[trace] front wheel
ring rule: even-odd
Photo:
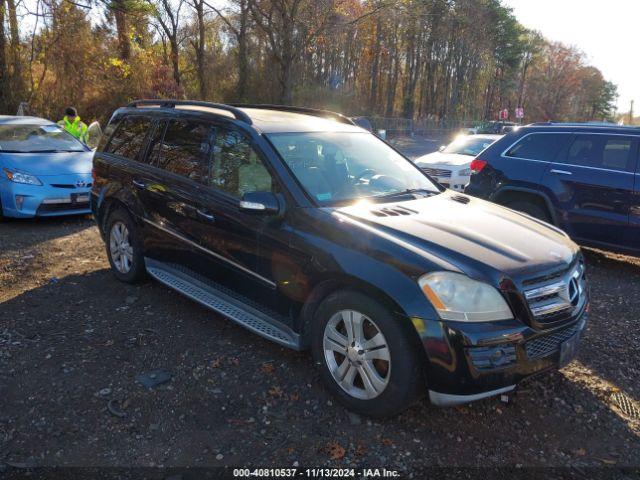
[[[312,328],[312,351],[324,382],[336,397],[350,409],[366,415],[381,417],[397,414],[412,405],[423,393],[425,389],[423,376],[415,346],[411,341],[409,334],[387,308],[371,298],[354,291],[332,293],[319,307]]]

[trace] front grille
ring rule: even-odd
[[[452,173],[452,170],[423,167],[422,171],[431,176],[438,177],[450,178]]]
[[[90,208],[90,202],[82,202],[80,203],[61,203],[41,204],[37,210],[37,214],[54,212],[67,211],[81,210],[85,210]]]
[[[526,287],[524,295],[532,315],[536,321],[543,323],[554,322],[566,318],[583,307],[587,297],[585,271],[584,263],[580,260],[574,267],[523,282]]]
[[[90,183],[86,183],[85,185],[79,186],[72,184],[50,184],[52,187],[57,188],[71,189],[80,188],[89,188],[93,185]]]
[[[576,324],[553,333],[538,337],[525,343],[525,349],[529,359],[536,359],[548,356],[558,351],[560,348],[561,343],[567,340],[572,336],[579,331],[579,324]]]

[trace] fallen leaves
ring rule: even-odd
[[[326,448],[330,458],[333,460],[340,460],[345,456],[346,452],[345,448],[341,446],[338,442],[334,441],[328,444]]]

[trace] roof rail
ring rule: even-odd
[[[274,110],[286,111],[307,114],[322,117],[329,117],[341,123],[358,126],[352,119],[340,113],[326,110],[316,109],[303,107],[271,104],[246,104],[234,103],[230,106],[241,108],[250,108]]]
[[[203,101],[181,100],[159,99],[141,99],[130,102],[126,107],[138,108],[146,106],[157,106],[161,108],[174,108],[177,106],[192,106],[216,109],[231,112],[236,119],[245,123],[251,125],[252,121],[246,113],[231,105],[215,103]]]
[[[549,121],[547,122],[536,122],[526,125],[529,126],[565,126],[588,127],[610,128],[633,129],[639,129],[640,126],[630,125],[621,125],[613,123],[607,122],[557,122]]]

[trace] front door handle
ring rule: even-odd
[[[132,179],[132,183],[134,186],[139,188],[142,189],[146,188],[146,184],[145,183],[134,179],[133,181]]]
[[[197,209],[197,214],[202,217],[211,222],[214,222],[215,220],[215,216],[203,210],[199,209]]]
[[[550,172],[551,173],[562,175],[572,175],[572,172],[564,170],[555,169],[551,169]]]

